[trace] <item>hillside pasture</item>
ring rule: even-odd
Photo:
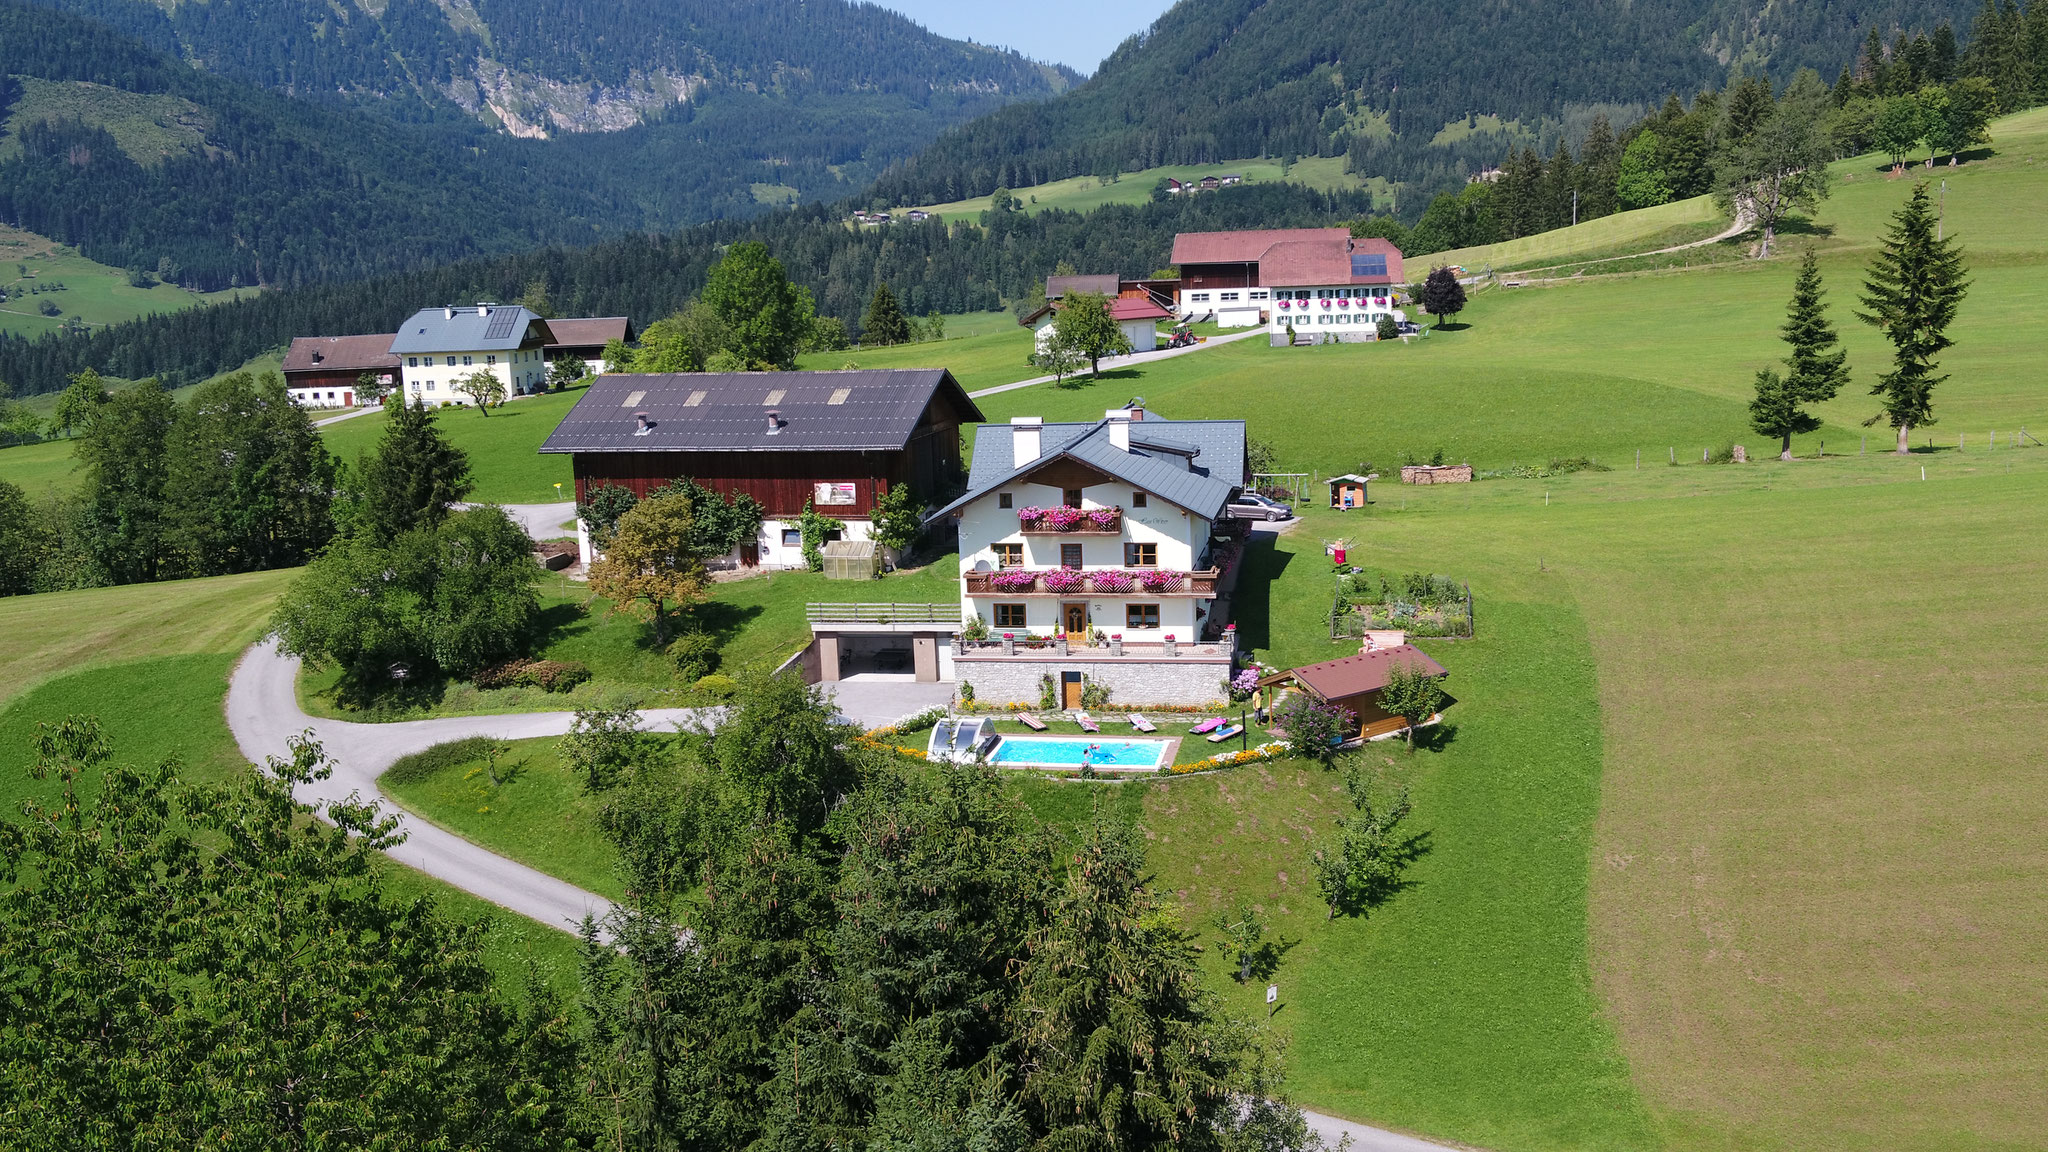
[[[203,294],[159,281],[147,289],[132,286],[126,271],[91,261],[44,237],[0,224],[0,286],[7,290],[6,300],[0,302],[0,333],[32,337],[59,330],[68,319],[75,318],[89,326],[118,323],[254,293],[257,289],[233,289]],[[44,315],[38,306],[46,301],[61,310],[56,317]]]
[[[1197,165],[1166,165],[1120,174],[1112,182],[1095,175],[1079,176],[1011,190],[1013,196],[1024,201],[1023,212],[1032,213],[1054,208],[1082,212],[1109,205],[1133,205],[1147,202],[1159,181],[1170,177],[1191,183],[1209,175],[1240,174],[1246,184],[1287,182],[1327,191],[1367,188],[1374,193],[1376,206],[1382,202],[1391,203],[1393,188],[1381,177],[1362,178],[1344,171],[1344,157],[1305,157],[1287,168],[1279,159],[1261,158],[1222,161]],[[985,196],[941,204],[907,206],[890,210],[897,216],[919,208],[949,221],[976,221],[990,206],[991,197]],[[1112,269],[1123,275],[1143,275],[1151,269]]]
[[[513,399],[485,414],[470,406],[453,406],[436,410],[436,426],[444,438],[469,455],[475,487],[469,499],[482,502],[532,504],[574,500],[573,477],[568,455],[541,455],[538,450],[583,392],[581,385],[567,390]],[[361,454],[373,453],[390,419],[381,411],[353,417],[322,428],[321,435],[331,451],[352,466]]]

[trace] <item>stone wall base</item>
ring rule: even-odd
[[[1039,705],[1041,698],[1041,677],[1050,672],[1056,684],[1062,683],[1062,673],[1076,672],[1109,688],[1111,709],[1149,705],[1195,706],[1228,698],[1225,683],[1231,672],[1230,661],[1210,658],[1144,659],[1140,658],[1056,660],[979,659],[956,657],[954,661],[955,682],[973,687],[973,698],[978,705],[999,706],[1009,704]]]

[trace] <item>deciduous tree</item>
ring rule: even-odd
[[[165,496],[169,460],[167,443],[177,406],[159,380],[151,378],[116,393],[95,409],[74,451],[86,470],[86,516],[90,547],[97,563],[114,583],[150,582],[165,576],[173,553],[167,530]]]
[[[1382,710],[1405,721],[1408,747],[1412,751],[1415,747],[1417,731],[1422,724],[1441,710],[1445,699],[1439,676],[1428,672],[1414,661],[1395,661],[1390,665],[1388,682],[1377,695],[1376,701]]]
[[[1926,135],[1926,123],[1921,104],[1915,95],[1901,94],[1886,98],[1878,108],[1870,127],[1872,143],[1883,153],[1891,158],[1895,170],[1902,168],[1906,155],[1912,151]]]
[[[1437,317],[1437,327],[1442,328],[1449,317],[1462,311],[1467,301],[1466,292],[1453,270],[1447,266],[1438,266],[1430,271],[1417,296],[1418,302],[1426,312]]]
[[[35,589],[38,556],[42,550],[43,532],[34,508],[20,487],[0,479],[0,596],[27,594]]]
[[[1405,788],[1388,804],[1373,799],[1371,778],[1353,768],[1345,777],[1353,812],[1338,819],[1335,836],[1316,836],[1311,840],[1310,859],[1319,892],[1326,903],[1328,919],[1341,914],[1359,914],[1378,906],[1400,889],[1402,872],[1420,851],[1415,838],[1398,838],[1398,827],[1413,808]]]
[[[470,398],[474,406],[486,418],[492,406],[502,405],[506,398],[505,382],[496,372],[489,369],[478,369],[455,380],[454,388],[458,393]]]
[[[72,376],[69,384],[58,398],[53,415],[54,426],[59,435],[67,437],[89,426],[93,416],[107,399],[107,391],[99,374],[90,367]]]
[[[1907,454],[1911,429],[1935,422],[1931,400],[1934,389],[1948,377],[1936,373],[1936,357],[1954,343],[1946,333],[1968,288],[1962,253],[1953,237],[1937,239],[1935,212],[1924,183],[1915,186],[1906,204],[1895,213],[1867,273],[1859,318],[1882,331],[1894,347],[1893,369],[1881,375],[1871,394],[1881,397],[1882,411],[1864,423],[1888,422],[1897,432],[1897,453]]]
[[[1629,143],[1617,162],[1615,192],[1621,210],[1632,210],[1655,206],[1669,201],[1673,195],[1669,179],[1659,163],[1660,140],[1654,131],[1646,128]]]
[[[733,245],[709,272],[701,300],[718,315],[730,334],[728,349],[740,356],[751,370],[791,366],[812,318],[799,307],[804,301],[789,280],[781,263],[771,256],[765,242],[749,241]]]
[[[702,597],[708,579],[697,549],[695,520],[688,497],[677,492],[644,499],[623,515],[604,555],[589,566],[589,582],[593,593],[613,601],[618,607],[642,614],[653,624],[655,645],[666,645],[671,611],[686,607]]]
[[[183,569],[201,576],[299,566],[325,545],[334,530],[330,506],[336,482],[336,463],[313,428],[309,415],[291,401],[281,378],[272,372],[260,379],[244,371],[201,386],[178,412],[168,442],[170,462],[166,493],[168,527]]]
[[[1053,326],[1055,339],[1063,339],[1089,361],[1091,376],[1099,372],[1099,362],[1102,357],[1130,353],[1131,345],[1111,313],[1108,299],[1100,294],[1068,292],[1062,298],[1054,315]]]
[[[1720,166],[1718,198],[1741,219],[1749,219],[1762,233],[1758,258],[1768,257],[1778,227],[1786,213],[1795,209],[1811,212],[1831,192],[1830,150],[1817,109],[1790,100],[1734,145]]]
[[[1078,371],[1087,358],[1069,337],[1062,335],[1055,325],[1032,358],[1033,365],[1055,377],[1056,384],[1063,384],[1066,377]]]

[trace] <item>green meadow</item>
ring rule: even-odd
[[[1269,918],[1290,1090],[1305,1105],[1475,1146],[1504,1150],[1994,1149],[2036,1147],[2048,1122],[2048,988],[2041,979],[2048,779],[2038,744],[2048,718],[2048,567],[2040,559],[2048,448],[2015,446],[2014,431],[2048,427],[2039,311],[2048,303],[2048,109],[1997,123],[1993,158],[1927,174],[1946,183],[1943,227],[1965,245],[1974,280],[1934,404],[1941,419],[1898,458],[1866,392],[1886,356],[1851,304],[1880,228],[1910,188],[1861,161],[1844,162],[1835,197],[1775,258],[1479,291],[1455,324],[1406,343],[1275,350],[1253,340],[1064,387],[1037,386],[984,399],[988,415],[1086,419],[1138,396],[1165,418],[1243,417],[1290,470],[1327,474],[1439,451],[1487,470],[1584,455],[1605,470],[1437,487],[1376,483],[1365,510],[1315,508],[1249,555],[1237,609],[1243,641],[1267,662],[1289,666],[1344,654],[1326,638],[1333,542],[1376,570],[1448,574],[1473,586],[1477,637],[1420,643],[1447,666],[1457,704],[1420,752],[1376,743],[1350,761],[1413,798],[1418,855],[1399,894],[1364,918],[1327,919],[1308,879],[1308,839],[1341,811],[1339,776],[1295,761],[1126,785],[1019,780],[1018,797],[1045,821],[1071,826],[1099,808],[1138,822],[1157,876],[1206,945],[1218,912],[1248,898]],[[218,719],[226,672],[286,575],[0,600],[0,744],[64,710],[115,710],[136,756],[178,746],[201,773],[240,770]],[[483,789],[467,764],[393,785],[435,820],[595,887],[611,881],[587,803],[544,742],[532,743],[509,782]],[[1856,377],[1787,464],[1746,428],[1751,379],[1784,351],[1777,337],[1800,245],[1815,242]],[[442,426],[476,457],[482,498],[524,502],[556,465],[531,453],[573,394],[444,415]],[[729,661],[767,664],[801,643],[804,600],[845,598],[845,587],[782,575],[719,586]],[[564,588],[558,654],[594,660],[633,642],[632,622],[573,604]],[[1657,218],[1504,259],[1580,257],[1712,222]],[[1002,326],[934,344],[851,355],[952,365],[1021,337]],[[1214,987],[1246,1014],[1265,1014],[1264,981],[1237,985],[1216,948],[1205,955]],[[949,599],[943,565],[897,577],[893,599]],[[368,447],[382,416],[330,426],[336,449]],[[1749,465],[1703,465],[1702,451],[1747,446]],[[510,930],[503,953],[558,950]],[[660,670],[619,657],[614,676],[656,678]]]
[[[540,455],[537,450],[582,394],[581,386],[566,390],[515,399],[487,413],[472,407],[447,407],[436,412],[437,426],[448,441],[469,454],[475,488],[470,499],[497,503],[532,504],[574,500],[573,479],[567,455]],[[328,425],[320,431],[330,450],[348,464],[373,451],[390,418],[378,410]]]
[[[1107,181],[1097,176],[1079,176],[1011,190],[1013,196],[1025,202],[1022,210],[1029,213],[1055,208],[1081,212],[1113,204],[1133,205],[1148,202],[1157,183],[1166,177],[1193,183],[1205,176],[1240,175],[1246,184],[1288,182],[1324,190],[1370,188],[1378,206],[1391,205],[1393,190],[1381,177],[1363,179],[1344,171],[1344,157],[1308,157],[1287,166],[1277,159],[1263,158],[1223,161],[1201,165],[1167,165],[1125,173]],[[919,208],[949,221],[957,219],[972,221],[989,208],[990,197],[984,197],[933,205],[913,205],[891,210],[900,220],[901,214]]]
[[[0,288],[6,289],[6,298],[0,302],[0,333],[32,337],[56,331],[71,318],[92,326],[111,324],[251,294],[255,289],[234,289],[204,294],[161,282],[145,289],[131,286],[127,272],[85,259],[72,250],[40,236],[0,225]],[[49,302],[60,311],[55,317],[44,314],[39,305]]]

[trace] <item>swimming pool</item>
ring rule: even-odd
[[[1121,740],[1098,737],[1004,736],[989,757],[991,763],[1010,766],[1077,768],[1086,762],[1094,767],[1157,770],[1164,760],[1170,740]]]

